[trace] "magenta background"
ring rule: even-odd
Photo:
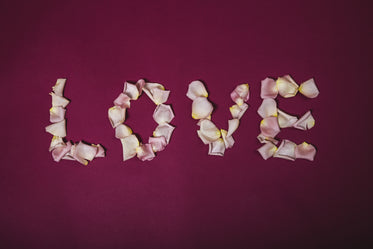
[[[371,67],[371,34],[371,20],[368,16],[369,6],[359,1],[328,2],[324,1],[254,1],[179,1],[126,1],[98,3],[73,1],[1,2],[0,21],[1,32],[0,47],[1,111],[0,248],[360,248],[368,246],[372,230],[371,158],[371,113],[357,110],[370,106],[371,80],[367,75]],[[152,161],[144,163],[136,159],[122,163],[121,147],[107,119],[107,110],[122,89],[124,80],[134,81],[142,77],[163,84],[172,91],[169,100],[176,114],[173,123],[177,128],[168,147]],[[312,108],[317,125],[308,132],[286,130],[279,134],[279,138],[288,138],[298,143],[307,141],[317,146],[318,152],[314,162],[300,160],[293,162],[280,159],[262,160],[256,150],[260,145],[256,139],[260,118],[256,113],[260,100],[260,81],[268,76],[277,77],[289,73],[299,82],[314,77],[321,93],[318,98],[309,100],[299,95],[292,99],[279,99],[280,109],[300,115]],[[185,96],[188,84],[195,79],[204,80],[210,93],[210,100],[217,105],[213,118],[219,126],[226,127],[231,101],[228,95],[237,84],[248,82],[251,88],[250,108],[241,120],[241,125],[235,135],[236,145],[223,158],[207,156],[208,148],[201,143],[196,135],[196,122],[190,118],[191,101]],[[72,100],[67,109],[68,139],[102,143],[107,149],[107,158],[93,161],[87,168],[71,161],[54,163],[48,150],[51,136],[43,131],[49,123],[50,91],[58,77],[68,77],[65,96]],[[143,97],[130,108],[128,124],[145,139],[156,126],[151,117],[154,106],[147,97]]]

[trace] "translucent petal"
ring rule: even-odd
[[[157,137],[149,137],[148,143],[151,144],[152,148],[154,152],[158,152],[164,150],[167,144],[167,141],[165,137],[164,136],[161,136]]]
[[[99,144],[95,145],[93,144],[91,145],[97,148],[97,152],[95,156],[96,158],[99,157],[105,157],[105,149]]]
[[[239,106],[238,104],[237,106],[237,104],[230,107],[230,111],[232,116],[232,118],[236,119],[240,119],[244,114],[248,108],[249,107],[248,104],[244,103],[243,104]]]
[[[186,96],[192,100],[194,100],[198,97],[208,97],[208,93],[203,83],[202,82],[197,80],[198,81],[194,81],[189,84],[188,89]]]
[[[68,105],[70,101],[65,98],[61,96],[59,96],[52,92],[52,93],[49,94],[52,96],[52,107],[62,106],[64,108]]]
[[[69,142],[68,142],[66,144],[57,147],[52,150],[52,156],[54,160],[54,161],[58,162],[70,151],[71,147],[71,143]]]
[[[303,143],[296,146],[295,152],[295,156],[298,160],[298,158],[305,159],[312,161],[313,161],[316,154],[316,150],[314,146],[305,142],[303,142]]]
[[[282,97],[287,98],[295,96],[298,90],[298,86],[299,87],[295,82],[289,75],[284,75],[286,76],[280,77],[278,78],[276,82],[279,93]]]
[[[242,85],[238,85],[233,91],[230,96],[233,101],[234,102],[238,105],[242,105],[243,103],[248,101],[249,97],[249,85],[247,84],[240,84]]]
[[[220,131],[215,125],[212,121],[206,119],[201,122],[200,131],[203,136],[209,141],[212,142],[218,139],[221,135]]]
[[[262,134],[260,134],[257,136],[257,140],[258,139],[260,143],[271,143],[275,145],[277,145],[279,141],[271,137],[268,137]]]
[[[57,79],[55,86],[52,87],[54,93],[58,96],[63,96],[64,86],[65,88],[66,79],[59,78],[61,79]]]
[[[131,135],[122,139],[121,140],[123,152],[123,161],[125,161],[132,158],[136,156],[137,150],[137,149],[139,146],[139,142],[136,136],[135,135]]]
[[[170,105],[167,105],[161,104],[157,106],[153,114],[153,118],[158,124],[169,123],[171,122],[174,117],[174,114],[172,110]]]
[[[174,127],[167,123],[162,124],[158,125],[153,133],[153,136],[156,137],[164,136],[166,138],[167,144],[170,142],[171,136],[175,127]]]
[[[294,123],[293,127],[298,129],[303,130],[311,129],[315,124],[315,120],[312,115],[311,112],[312,111],[309,111],[305,113],[298,121]]]
[[[275,151],[276,153],[277,148],[274,144],[270,143],[266,143],[258,149],[256,150],[260,153],[264,160],[266,160],[274,155]]]
[[[274,138],[280,131],[279,125],[278,124],[277,117],[267,117],[262,120],[260,124],[260,128],[261,132],[265,137],[269,137]]]
[[[76,145],[74,157],[78,157],[91,161],[95,158],[96,155],[98,150],[97,146],[94,146],[86,144],[81,141]]]
[[[114,128],[121,124],[125,121],[125,111],[127,110],[118,106],[114,106],[110,108],[109,108],[108,112],[108,116],[111,124],[113,128]]]
[[[55,136],[62,137],[66,137],[66,124],[65,120],[62,120],[62,121],[49,125],[45,128],[46,132],[47,132]]]
[[[315,98],[319,95],[319,91],[315,83],[313,78],[311,78],[300,85],[299,90],[300,93],[309,98]]]
[[[220,138],[215,141],[209,144],[209,150],[208,154],[211,155],[220,156],[224,156],[225,149],[225,145],[223,140],[224,139]]]
[[[277,86],[276,81],[270,78],[267,78],[261,81],[261,98],[263,99],[270,98],[274,99],[276,98],[278,94],[278,90]]]
[[[115,129],[115,137],[119,139],[121,139],[129,136],[133,133],[132,132],[131,128],[126,125],[122,124],[119,124]]]
[[[193,101],[192,106],[192,118],[195,119],[202,119],[206,118],[210,116],[213,110],[213,105],[209,102],[207,98],[203,97],[198,97]]]
[[[267,99],[263,99],[261,106],[258,109],[258,114],[263,118],[269,117],[272,116],[277,117],[277,104],[275,100],[270,98],[265,98]]]
[[[292,116],[284,112],[279,109],[278,110],[278,120],[279,126],[280,128],[284,128],[291,127],[297,122],[298,118],[294,116]]]
[[[295,159],[295,152],[296,144],[291,141],[284,139],[281,143],[277,150],[273,156],[273,157],[280,158],[281,158],[294,161]]]
[[[137,150],[137,156],[140,160],[144,161],[148,161],[152,160],[155,156],[154,151],[153,153],[152,145],[150,144],[142,144],[141,146],[137,147],[136,152]]]
[[[55,148],[59,146],[64,146],[65,144],[62,138],[57,136],[53,136],[53,137],[50,144],[49,151],[51,151]]]
[[[124,93],[128,96],[133,100],[137,100],[140,94],[138,89],[136,85],[128,82],[125,82],[124,84],[124,88],[123,93]]]
[[[66,111],[63,107],[59,106],[54,107],[50,108],[50,122],[53,123],[59,122],[63,120],[64,120],[65,116],[65,111]]]
[[[137,87],[139,92],[139,95],[141,95],[143,88],[145,85],[146,84],[144,79],[139,79],[136,84]]]
[[[124,93],[120,93],[118,97],[114,100],[114,105],[117,106],[121,107],[122,108],[130,108],[130,102],[131,98],[126,94]]]
[[[239,119],[230,119],[232,120],[228,120],[228,130],[227,137],[233,136],[231,135],[236,131],[239,126]]]
[[[154,103],[158,105],[166,102],[168,99],[170,92],[170,91],[164,89],[164,86],[158,83],[145,83],[143,90],[147,95]]]
[[[225,145],[225,148],[232,148],[235,142],[233,136],[229,136],[229,137],[227,136],[228,132],[226,130],[222,129],[219,131],[221,131],[221,135]]]

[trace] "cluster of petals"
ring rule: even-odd
[[[64,138],[66,137],[66,121],[65,119],[66,107],[69,103],[69,100],[64,97],[63,94],[64,88],[66,83],[66,79],[57,79],[56,85],[52,87],[53,92],[49,94],[52,96],[52,106],[50,109],[50,121],[52,123],[45,128],[45,131],[53,135],[52,140],[50,144],[49,150],[51,153],[54,161],[58,162],[62,159],[67,160],[74,160],[86,165],[96,157],[105,157],[105,151],[103,147],[99,144],[93,144],[89,145],[81,141],[76,144],[72,142],[68,141],[66,142]]]
[[[174,119],[174,114],[170,105],[163,104],[168,100],[170,92],[169,90],[165,90],[164,86],[158,83],[148,83],[141,79],[134,84],[129,82],[124,82],[124,89],[114,101],[114,106],[108,109],[108,117],[111,124],[115,131],[115,137],[121,141],[123,152],[123,162],[136,156],[143,161],[147,161],[151,160],[155,157],[155,153],[164,150],[166,146],[170,141],[174,128],[170,123]],[[141,96],[142,92],[143,92],[157,105],[153,114],[153,118],[158,125],[154,131],[152,136],[148,138],[148,143],[144,144],[140,143],[136,135],[132,131],[130,127],[124,124],[126,117],[126,110],[130,108],[131,101],[136,100]]]
[[[275,80],[270,78],[267,78],[261,81],[261,97],[263,100],[257,112],[262,118],[260,125],[260,132],[258,139],[263,145],[257,150],[265,160],[271,157],[276,157],[290,160],[294,160],[297,158],[307,159],[308,160],[313,161],[316,153],[316,150],[314,146],[305,142],[298,145],[288,140],[283,140],[277,148],[278,141],[275,138],[280,131],[281,128],[286,128],[291,127],[302,130],[307,130],[312,128],[315,124],[315,120],[310,111],[306,112],[303,116],[299,118],[289,114],[279,109],[275,100],[279,95],[285,98],[293,97],[299,92],[309,98],[314,98],[319,95],[319,91],[315,83],[314,79],[310,79],[299,85],[288,75],[286,75]]]
[[[226,130],[218,128],[211,120],[211,115],[214,109],[212,104],[208,99],[208,93],[204,85],[201,81],[196,80],[189,84],[186,96],[193,101],[192,106],[192,118],[198,120],[199,130],[196,131],[198,136],[204,144],[209,145],[209,150],[208,154],[211,155],[223,156],[227,148],[232,148],[235,142],[232,135],[237,129],[240,123],[240,119],[248,108],[247,102],[249,98],[249,88],[248,84],[241,84],[236,87],[231,94],[231,100],[236,103],[230,107],[230,111],[233,118],[228,121],[228,129]]]

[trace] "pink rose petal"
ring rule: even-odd
[[[198,97],[196,98],[195,98],[192,104],[192,118],[195,119],[204,119],[208,118],[211,114],[213,110],[213,105],[209,102],[207,98],[203,97]]]
[[[295,96],[298,91],[299,86],[296,83],[289,75],[284,75],[286,76],[280,77],[278,78],[276,82],[279,93],[282,97],[287,98]]]
[[[62,96],[56,95],[56,94],[52,92],[52,93],[49,94],[52,96],[52,107],[62,106],[64,108],[68,105],[70,101]]]
[[[113,128],[114,128],[121,124],[125,121],[125,117],[126,109],[118,106],[114,106],[110,108],[109,108],[108,112],[108,116],[111,124]]]
[[[280,128],[284,128],[291,127],[297,122],[298,118],[294,116],[292,116],[284,112],[279,109],[278,110],[278,120],[279,126]]]
[[[319,91],[315,83],[313,78],[311,78],[300,85],[299,90],[300,93],[309,98],[315,98],[319,95]]]
[[[316,150],[314,146],[305,142],[303,142],[303,143],[296,146],[295,151],[295,156],[298,160],[298,158],[305,159],[312,161],[313,161],[316,154]]]
[[[54,160],[54,161],[58,162],[70,151],[71,147],[71,143],[69,142],[65,143],[67,144],[61,146],[55,147],[52,151],[52,156]]]
[[[54,107],[50,108],[50,122],[52,123],[56,123],[64,120],[65,118],[65,112],[66,110],[61,106],[56,106],[58,107]]]
[[[220,156],[224,156],[225,149],[225,145],[223,140],[224,139],[220,138],[215,141],[209,144],[209,150],[208,154],[211,155]]]
[[[126,94],[122,93],[120,93],[118,97],[114,100],[114,105],[117,106],[121,107],[122,108],[130,108],[130,102],[131,98]]]
[[[238,85],[233,91],[230,96],[231,96],[232,101],[236,103],[238,105],[242,105],[243,103],[248,101],[249,97],[249,85],[247,84],[240,84],[242,85]]]
[[[257,137],[257,139],[258,139],[260,143],[271,143],[275,145],[277,145],[279,141],[271,137],[266,137],[265,135],[261,134],[260,133]]]
[[[315,120],[312,115],[311,112],[312,111],[309,111],[305,113],[298,121],[294,123],[293,127],[298,129],[303,130],[311,129],[315,124]]]
[[[62,98],[63,94],[64,88],[65,87],[66,79],[59,78],[61,79],[57,79],[55,86],[52,87],[53,91],[57,96],[61,96]]]
[[[153,114],[153,118],[158,124],[169,123],[172,121],[174,117],[175,117],[170,105],[167,105],[161,104],[157,106]]]
[[[277,117],[277,105],[276,101],[270,98],[268,98],[263,100],[261,105],[258,109],[257,113],[263,118],[269,117],[272,116]]]
[[[149,145],[150,143],[154,152],[159,152],[164,150],[167,144],[167,141],[165,137],[164,136],[161,136],[157,137],[149,137],[148,141]]]
[[[225,145],[225,148],[232,148],[235,142],[234,138],[232,137],[234,136],[227,136],[228,132],[226,130],[222,129],[221,130],[221,135]]]
[[[153,133],[153,136],[156,137],[164,136],[166,138],[167,144],[170,142],[170,139],[174,129],[176,128],[167,123],[165,123],[163,124],[158,125]]]
[[[136,84],[137,89],[138,87],[139,95],[141,95],[143,87],[144,87],[146,83],[144,79],[139,79]]]
[[[208,96],[207,90],[202,82],[197,80],[198,81],[194,81],[189,84],[187,93],[186,95],[189,99],[194,100],[198,97],[203,97],[207,98]]]
[[[55,148],[60,146],[64,146],[65,144],[62,138],[57,136],[53,136],[53,137],[50,144],[49,151],[50,152]]]
[[[270,98],[274,99],[276,98],[278,94],[278,90],[277,86],[276,81],[270,78],[267,78],[261,81],[261,98],[263,99]]]
[[[279,125],[278,124],[277,117],[269,117],[265,118],[261,121],[260,126],[261,133],[266,137],[270,137],[274,138],[280,131]]]
[[[137,156],[140,160],[144,161],[148,161],[152,160],[155,156],[154,151],[153,153],[152,145],[150,144],[143,144],[137,148]]]
[[[124,85],[123,93],[127,95],[127,96],[131,98],[131,100],[137,100],[140,94],[139,91],[138,87],[134,84],[127,82],[125,82]]]
[[[232,118],[236,119],[240,119],[244,114],[248,108],[249,107],[248,104],[244,103],[241,105],[237,105],[237,104],[230,107],[230,113],[231,111]]]
[[[294,161],[295,159],[295,152],[296,144],[291,141],[284,139],[281,143],[277,150],[273,156],[273,157],[280,158],[281,158]]]
[[[263,158],[265,160],[273,156],[277,149],[277,148],[274,144],[270,143],[266,143],[258,149],[257,150]]]
[[[47,126],[45,129],[46,131],[54,136],[63,137],[61,138],[66,137],[66,124],[65,119],[61,121]]]

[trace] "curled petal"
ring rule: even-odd
[[[258,139],[260,143],[271,143],[275,145],[277,145],[279,141],[275,139],[272,137],[267,137],[261,133],[261,134],[258,135],[257,138]]]
[[[315,98],[319,95],[319,91],[315,83],[313,78],[311,78],[300,85],[299,90],[300,93],[309,98]]]
[[[139,96],[140,94],[141,96],[142,90],[145,85],[146,84],[144,79],[139,79],[136,84],[137,87],[139,92]]]
[[[194,81],[189,84],[188,89],[186,96],[192,100],[194,100],[198,97],[208,97],[208,93],[203,83],[202,82],[197,80],[198,81]]]
[[[247,84],[240,84],[242,85],[238,85],[233,91],[230,96],[231,96],[232,101],[236,103],[238,105],[242,105],[243,103],[248,101],[249,97],[249,85]]]
[[[212,121],[206,119],[201,122],[200,131],[203,136],[209,141],[212,142],[218,139],[221,135],[220,131],[215,125]]]
[[[55,93],[54,94],[53,92],[49,94],[52,96],[52,107],[62,106],[64,108],[68,105],[70,101],[63,97],[55,94]]]
[[[163,85],[162,85],[158,83],[145,83],[143,90],[152,101],[157,105],[164,103],[167,101],[170,93],[170,91],[164,89]]]
[[[280,158],[281,158],[294,161],[295,159],[295,152],[296,144],[291,141],[284,139],[281,143],[277,150],[273,156],[273,157]]]
[[[222,129],[221,130],[221,135],[225,145],[225,148],[232,148],[235,142],[233,137],[231,136],[228,137],[227,135],[228,133],[226,130]]]
[[[249,107],[248,104],[244,103],[241,105],[237,105],[237,104],[230,107],[230,113],[231,111],[232,118],[236,119],[240,119],[244,114],[248,108]]]
[[[155,137],[159,137],[164,136],[166,138],[167,144],[169,143],[171,136],[175,127],[174,127],[167,123],[162,124],[158,125],[153,133],[154,138]]]
[[[66,111],[63,107],[59,106],[54,107],[50,108],[50,122],[53,123],[59,122],[63,120],[64,120],[65,116],[65,111]]]
[[[276,98],[278,94],[278,90],[277,86],[276,81],[270,78],[267,78],[261,81],[261,98],[263,99],[270,98],[274,99]]]
[[[62,137],[66,137],[66,124],[65,119],[59,122],[55,123],[49,125],[45,128],[46,132],[47,132],[55,136]]]
[[[128,82],[125,82],[124,84],[124,88],[123,93],[127,95],[132,100],[137,100],[140,94],[140,93],[136,85]]]
[[[306,159],[312,161],[313,161],[316,154],[316,150],[314,146],[305,142],[303,142],[303,143],[296,146],[295,153],[295,157],[297,158]]]
[[[62,98],[63,94],[64,88],[66,81],[66,79],[59,78],[61,79],[57,79],[55,86],[52,87],[53,91],[57,96],[61,96]]]
[[[144,161],[148,161],[152,160],[155,156],[154,151],[153,153],[152,145],[150,144],[142,144],[141,146],[137,147],[136,152],[137,150],[137,156],[140,160]]]
[[[305,113],[298,121],[294,123],[293,127],[298,129],[303,130],[311,129],[315,124],[315,120],[312,115],[311,112],[312,111],[309,111]]]
[[[174,117],[174,114],[172,110],[170,105],[167,105],[161,104],[157,106],[153,114],[153,118],[158,124],[169,123],[171,122]]]
[[[71,146],[72,146],[70,142],[67,142],[66,144],[57,147],[52,150],[52,156],[54,160],[54,161],[58,162],[71,150]]]
[[[273,156],[277,149],[277,148],[274,144],[270,143],[265,143],[264,145],[260,147],[257,151],[260,153],[264,160],[268,160],[267,159]]]
[[[278,78],[276,82],[279,93],[282,97],[287,98],[295,96],[298,90],[298,86],[299,87],[296,83],[289,75],[284,75],[286,76],[280,77]]]
[[[105,149],[99,144],[95,145],[93,144],[91,145],[97,148],[97,152],[95,156],[96,158],[99,157],[105,157]]]
[[[154,152],[158,152],[164,150],[167,144],[167,141],[165,137],[164,136],[161,136],[157,137],[149,137],[148,143],[151,144],[152,148]]]
[[[206,118],[210,116],[213,110],[213,105],[209,102],[207,98],[203,97],[198,97],[196,98],[195,98],[192,104],[192,118],[195,119],[202,119]]]
[[[274,138],[280,131],[279,125],[278,124],[277,117],[267,117],[262,120],[260,124],[260,128],[261,132],[265,137],[269,137]]]
[[[198,136],[205,145],[212,143],[214,141],[212,141],[208,138],[199,130],[197,130],[197,134]]]
[[[51,151],[55,148],[60,146],[64,146],[65,144],[62,138],[57,136],[53,136],[53,137],[50,144],[49,151]]]
[[[137,150],[137,149],[139,146],[139,142],[136,136],[135,135],[131,135],[122,139],[121,140],[123,152],[123,161],[125,161],[132,158],[136,156]]]
[[[277,104],[275,100],[270,98],[265,98],[267,99],[263,99],[261,106],[258,109],[258,114],[263,118],[269,117],[272,116],[277,117]]]
[[[279,109],[278,110],[278,120],[279,126],[280,128],[284,128],[291,127],[297,122],[298,118],[294,116],[292,116],[284,112]]]
[[[115,137],[119,139],[121,139],[129,136],[133,133],[132,132],[131,128],[126,125],[122,124],[119,124],[115,129]]]
[[[108,112],[108,116],[111,124],[113,128],[114,128],[121,124],[125,121],[125,111],[127,110],[118,106],[114,106],[110,108],[109,108]]]
[[[215,141],[209,144],[209,150],[208,154],[211,155],[220,156],[224,156],[225,149],[225,145],[223,140],[224,139],[220,138]]]
[[[114,105],[117,106],[121,107],[122,108],[130,108],[130,102],[131,98],[126,94],[124,93],[120,93],[118,97],[114,100]]]
[[[228,130],[227,137],[230,137],[237,129],[239,125],[239,119],[230,119],[232,120],[228,120]]]

